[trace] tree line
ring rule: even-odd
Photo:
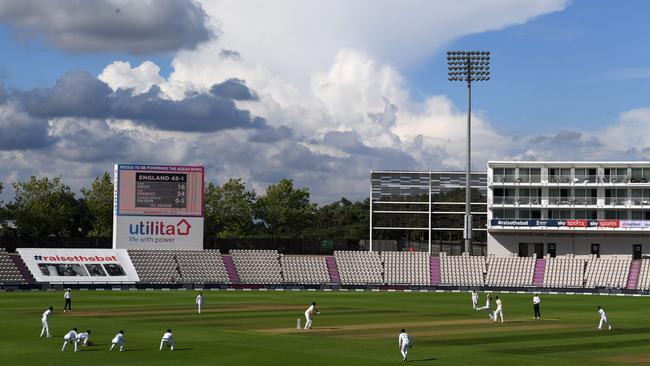
[[[270,239],[301,238],[336,239],[358,240],[368,238],[369,212],[369,199],[353,202],[344,198],[330,204],[320,206],[310,201],[309,188],[296,188],[292,179],[282,179],[276,184],[270,184],[261,196],[241,180],[233,178],[220,185],[209,182],[204,191],[205,219],[205,236],[224,238],[266,238]],[[80,198],[58,177],[32,177],[26,181],[13,183],[14,199],[7,203],[0,202],[0,223],[0,235],[11,235],[37,238],[83,236],[98,238],[112,236],[113,198],[113,182],[109,173],[105,172],[101,177],[96,177],[89,187],[82,188]],[[6,188],[0,181],[0,193]]]

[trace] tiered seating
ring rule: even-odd
[[[385,280],[386,284],[393,285],[430,285],[431,278],[430,273],[430,257],[428,253],[424,252],[389,252],[381,252],[381,258],[384,264]]]
[[[531,257],[498,257],[490,256],[487,260],[487,274],[485,284],[489,286],[532,286],[535,267],[535,258]]]
[[[241,283],[248,284],[279,284],[283,282],[281,272],[278,250],[231,250],[230,253],[240,278]]]
[[[650,290],[650,260],[648,259],[643,259],[641,262],[641,266],[639,276],[637,287],[637,289],[642,290]]]
[[[11,258],[4,248],[0,248],[0,283],[15,283],[19,284],[26,283],[23,277],[18,270],[15,265]]]
[[[315,284],[322,284],[330,282],[329,274],[326,262],[324,256],[287,256],[281,255],[280,258],[284,281],[286,283]]]
[[[486,265],[485,258],[481,256],[469,256],[468,253],[464,253],[460,256],[447,256],[446,253],[440,253],[441,273],[441,284],[446,285],[471,286],[480,286],[484,285],[484,273],[486,273]]]
[[[177,268],[178,264],[174,257],[176,252],[172,250],[153,250],[129,249],[128,253],[139,277],[141,282],[150,283],[172,283],[181,282],[181,276]]]
[[[584,271],[585,261],[581,259],[576,259],[572,257],[560,257],[552,258],[547,255],[543,286],[546,287],[552,287],[556,288],[563,287],[582,287],[584,279]]]
[[[218,250],[179,250],[175,252],[182,277],[184,282],[205,283],[231,283],[225,268],[221,255]]]
[[[626,287],[631,261],[631,259],[604,259],[594,257],[587,261],[587,265],[585,275],[586,287],[590,288],[599,287],[624,288]]]
[[[341,279],[341,284],[383,284],[383,269],[380,256],[377,252],[355,251],[335,251],[334,253]]]

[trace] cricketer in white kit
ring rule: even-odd
[[[407,334],[405,329],[401,329],[400,334],[398,338],[398,342],[399,348],[403,358],[403,361],[406,361],[408,356],[409,350],[412,347],[413,343],[412,338]]]
[[[471,294],[472,305],[473,309],[476,309],[478,305],[478,300],[479,296],[475,289],[473,290]]]
[[[68,343],[73,343],[74,345],[74,352],[78,352],[77,328],[74,328],[68,332],[64,337],[64,342],[61,351],[65,351],[65,349]]]
[[[496,303],[497,307],[492,317],[492,319],[495,323],[498,319],[499,316],[500,318],[500,322],[504,323],[503,314],[503,308],[501,299],[497,296],[496,299]]]
[[[114,337],[111,342],[112,344],[109,350],[110,351],[112,351],[116,345],[119,346],[119,350],[120,352],[124,351],[124,331],[120,330]]]
[[[202,292],[200,292],[196,298],[195,302],[196,302],[198,314],[201,314],[204,303]]]
[[[598,306],[598,312],[600,316],[600,320],[599,324],[597,328],[599,330],[601,330],[603,325],[607,324],[608,328],[608,330],[611,330],[612,328],[611,324],[609,323],[607,315],[603,308],[600,306]]]
[[[82,343],[85,347],[86,346],[90,345],[90,339],[89,341],[91,331],[89,330],[85,331],[87,332],[78,333],[77,337],[77,341]]]
[[[42,330],[40,336],[42,338],[45,334],[47,338],[52,336],[51,335],[49,329],[49,318],[50,316],[53,312],[53,307],[50,306],[42,315],[41,324],[42,322]]]
[[[304,314],[306,319],[306,321],[304,329],[310,329],[312,328],[313,318],[314,313],[319,314],[320,314],[319,310],[316,307],[316,303],[312,302],[311,306],[306,310]]]
[[[175,350],[174,349],[174,340],[173,335],[171,329],[167,329],[167,330],[163,335],[161,341],[159,350],[162,351],[165,344],[169,345],[171,351]]]

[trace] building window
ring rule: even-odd
[[[605,219],[609,219],[614,220],[614,219],[623,220],[627,220],[627,211],[619,211],[607,210],[609,211],[605,211]]]
[[[646,183],[650,182],[650,168],[632,168],[631,171],[631,177],[630,182],[633,183]]]
[[[575,168],[574,181],[576,183],[584,183],[582,184],[591,183],[597,183],[597,168]]]
[[[571,183],[571,168],[549,168],[548,173],[549,177],[548,178],[549,183]]]
[[[625,183],[629,182],[629,177],[627,172],[627,168],[604,168],[604,177],[605,183]]]
[[[627,189],[605,189],[605,205],[625,205],[627,198]]]
[[[513,168],[494,168],[493,171],[493,181],[496,183],[511,183],[515,182],[515,169]]]

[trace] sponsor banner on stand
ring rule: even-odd
[[[114,231],[114,249],[203,249],[203,217],[198,217],[130,216],[120,217]]]
[[[490,223],[492,227],[496,226],[507,227],[538,227],[561,228],[650,228],[650,221],[629,221],[610,219],[595,220],[579,219],[492,219]]]
[[[138,282],[139,278],[126,250],[96,249],[50,249],[28,248],[18,248],[17,251],[37,282],[62,283],[129,283]]]

